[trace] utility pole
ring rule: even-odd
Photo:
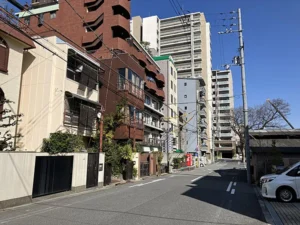
[[[244,121],[244,126],[245,130],[244,131],[246,159],[247,169],[247,180],[248,184],[251,184],[251,180],[250,161],[250,156],[249,139],[249,135],[248,114],[248,105],[247,101],[246,82],[245,66],[244,53],[244,45],[243,36],[242,21],[241,10],[239,7],[238,12],[238,24],[239,40],[240,48],[239,46],[240,56],[241,75],[242,83],[242,89],[243,101]]]
[[[250,156],[249,139],[249,135],[248,114],[248,105],[247,101],[246,80],[245,69],[244,48],[243,33],[242,22],[242,18],[241,11],[240,7],[237,11],[238,26],[238,30],[232,30],[232,28],[228,29],[227,28],[225,32],[219,32],[219,34],[228,34],[236,32],[240,33],[239,34],[239,48],[240,56],[238,57],[234,57],[234,62],[232,65],[237,65],[241,67],[242,92],[243,100],[243,105],[244,123],[244,127],[245,149],[246,154],[247,176],[247,180],[248,184],[251,184],[251,180],[250,161]],[[232,24],[229,26],[234,26],[237,24]],[[235,11],[229,13],[232,13],[230,14],[236,13]],[[230,19],[237,19],[234,17]],[[226,65],[226,66],[230,66],[230,65]]]

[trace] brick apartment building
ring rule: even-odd
[[[144,91],[147,90],[163,103],[165,96],[163,89],[165,82],[164,77],[161,73],[159,67],[147,52],[130,34],[130,6],[131,2],[128,0],[68,0],[64,1],[48,0],[32,0],[32,5],[18,14],[18,15],[29,28],[25,32],[31,32],[31,36],[39,36],[43,37],[56,36],[80,48],[82,51],[90,54],[100,62],[102,68],[105,70],[104,75],[99,73],[100,81],[103,85],[99,92],[100,94],[99,100],[105,110],[104,114],[109,114],[115,111],[118,103],[123,98],[127,99],[128,106],[124,108],[124,112],[129,117],[126,117],[123,124],[116,130],[115,139],[121,140],[134,139],[141,142],[144,138],[143,114],[145,97]],[[80,82],[84,78],[79,78]]]

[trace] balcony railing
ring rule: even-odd
[[[165,141],[153,138],[144,138],[144,142],[143,140],[142,144],[152,146],[156,146],[158,147],[163,146],[164,142]]]
[[[144,90],[133,84],[129,81],[124,79],[125,80],[119,79],[118,86],[118,90],[123,91],[127,91],[131,94],[137,97],[138,98],[145,100],[144,99]]]

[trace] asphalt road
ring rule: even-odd
[[[200,224],[205,225],[220,224],[224,225],[235,224],[256,224],[254,225],[266,224],[254,191],[252,187],[247,185],[245,180],[246,176],[244,165],[237,162],[219,162],[219,163],[187,172],[146,179],[139,182],[127,184],[104,190],[92,191],[38,202],[28,205],[0,211],[0,224],[23,225],[78,225],[85,224],[92,225],[96,224],[103,225],[133,225],[137,224],[146,225],[189,225]]]

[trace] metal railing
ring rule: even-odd
[[[118,90],[127,91],[138,98],[142,99],[143,101],[145,97],[144,93],[144,90],[135,85],[129,81],[124,79],[124,80],[119,79],[118,83],[117,87],[118,85]]]

